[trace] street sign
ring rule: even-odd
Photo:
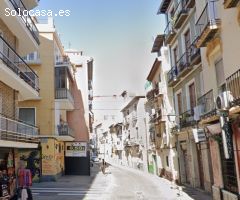
[[[195,141],[195,143],[202,142],[202,141],[206,141],[206,137],[205,133],[203,129],[193,129],[193,134]]]
[[[67,157],[87,157],[87,143],[85,142],[66,142],[65,147],[66,150],[65,155]]]

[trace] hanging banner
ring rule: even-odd
[[[66,142],[65,145],[66,153],[65,151],[65,156],[68,157],[87,157],[87,142]]]

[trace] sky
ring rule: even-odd
[[[154,61],[156,54],[151,54],[151,49],[153,44],[154,38],[158,34],[163,32],[165,25],[163,17],[156,14],[161,0],[70,0],[41,0],[38,9],[50,9],[55,12],[59,10],[70,10],[72,14],[68,17],[55,17],[55,23],[64,47],[68,49],[71,42],[71,48],[82,50],[85,55],[90,56],[94,58],[94,77],[93,79],[94,95],[119,95],[125,90],[139,94],[144,92],[144,85],[148,74]]]

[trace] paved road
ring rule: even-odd
[[[65,176],[59,179],[59,181],[54,183],[41,183],[33,185],[32,191],[34,196],[34,200],[104,200],[184,200],[199,199],[208,200],[209,198],[203,194],[203,196],[199,196],[199,193],[191,193],[192,199],[182,191],[179,196],[179,190],[172,186],[168,181],[152,176],[132,170],[129,170],[122,168],[110,166],[106,171],[108,174],[104,175],[99,171],[99,167],[94,166],[92,170],[92,174],[90,177],[80,176]]]

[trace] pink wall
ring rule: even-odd
[[[213,173],[214,182],[214,186],[219,187],[223,187],[223,184],[221,167],[220,154],[218,144],[215,140],[211,139],[209,139],[210,149],[212,163]]]
[[[75,141],[89,141],[89,133],[87,125],[85,120],[84,113],[84,107],[83,103],[82,94],[80,90],[77,87],[76,81],[75,80],[72,86],[72,93],[74,100],[74,110],[72,111],[67,112],[67,120],[70,128],[74,131],[75,135]]]

